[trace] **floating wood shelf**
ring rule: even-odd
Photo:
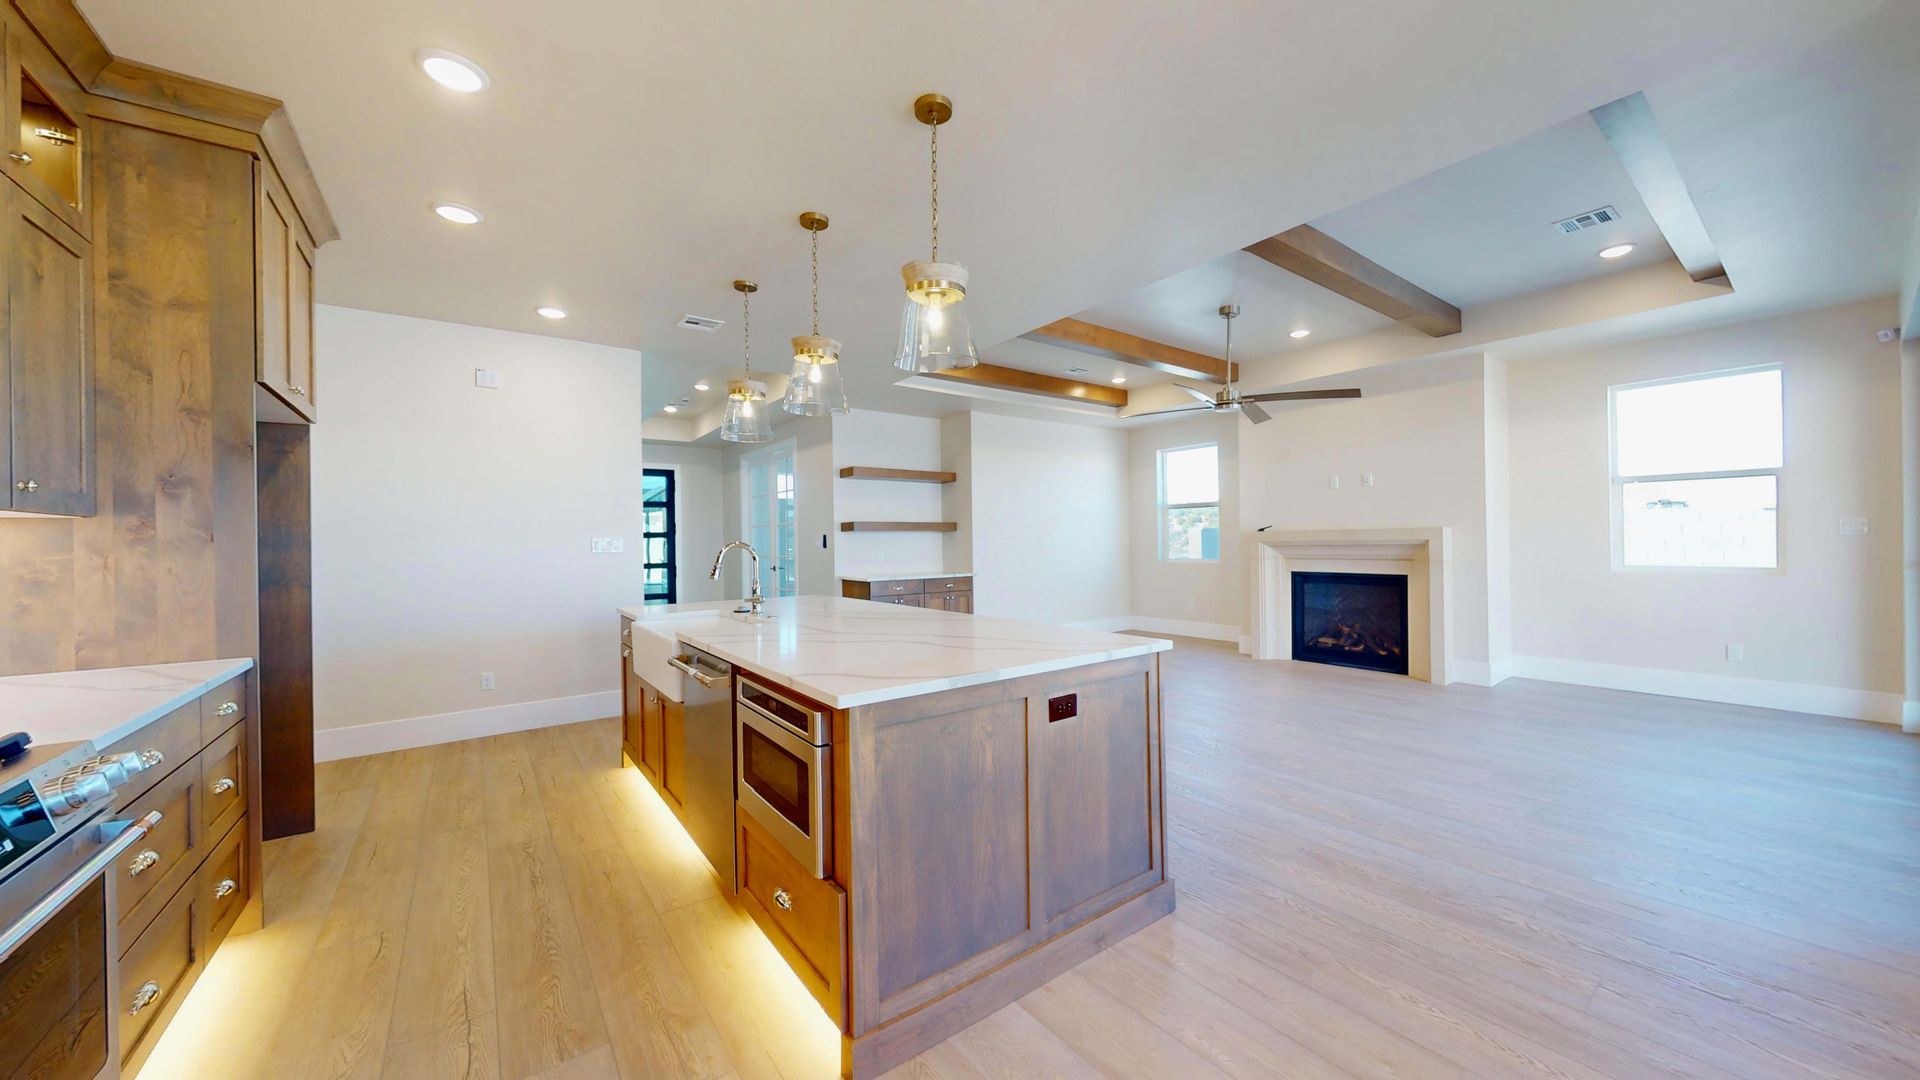
[[[856,466],[840,468],[839,476],[843,478],[886,480],[909,482],[946,484],[956,482],[957,474],[953,472],[917,470]]]
[[[875,521],[847,521],[840,523],[840,530],[844,532],[957,532],[957,522],[897,522]]]

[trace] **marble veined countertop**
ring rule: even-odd
[[[806,596],[768,600],[763,610],[774,617],[757,623],[731,613],[739,601],[624,608],[619,611],[653,634],[669,637],[751,670],[832,707],[848,708],[1169,650],[1170,641],[828,596]],[[636,633],[635,649],[648,647]]]
[[[0,732],[25,731],[38,746],[90,741],[98,751],[129,735],[254,666],[251,658],[240,658],[0,677]]]

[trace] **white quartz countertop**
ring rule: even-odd
[[[774,617],[756,623],[731,613],[739,601],[624,608],[619,613],[667,636],[748,669],[832,707],[847,708],[1168,650],[1171,641],[828,596],[805,596],[767,600],[764,610]]]
[[[908,580],[917,580],[951,578],[972,578],[972,572],[941,572],[878,574],[866,574],[856,573],[839,575],[842,580],[868,583]]]
[[[132,734],[216,686],[254,667],[250,657],[16,676],[0,677],[0,732],[25,731],[41,746],[88,741],[100,750]]]

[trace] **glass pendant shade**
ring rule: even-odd
[[[979,363],[964,305],[967,271],[956,263],[915,262],[904,265],[901,272],[909,295],[904,308],[895,366],[905,371],[924,373],[972,367]]]
[[[723,413],[720,434],[723,441],[745,443],[761,443],[771,440],[772,432],[764,385],[756,381],[736,380],[730,384],[728,400]]]
[[[840,342],[819,335],[793,337],[794,365],[783,406],[789,412],[802,415],[823,415],[831,413],[848,413],[849,407],[839,362]]]

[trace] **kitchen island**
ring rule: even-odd
[[[712,820],[714,799],[734,795],[732,867],[714,867],[841,1030],[843,1073],[875,1076],[977,1021],[1174,908],[1174,890],[1165,868],[1164,785],[1158,653],[1172,647],[1166,641],[818,595],[769,601],[760,620],[732,613],[730,603],[622,609],[623,669],[644,703],[670,716],[628,735],[628,756],[658,765],[649,774],[685,823]],[[676,753],[693,769],[709,758],[721,723],[730,727],[735,783],[668,791]],[[726,709],[691,704],[725,694]]]

